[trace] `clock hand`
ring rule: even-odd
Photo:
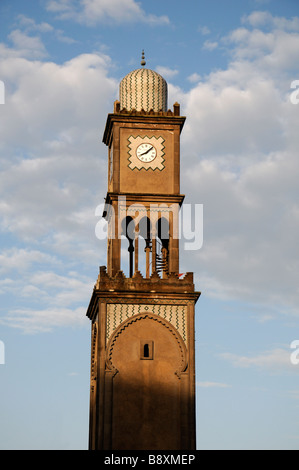
[[[145,155],[146,154],[151,150],[154,148],[152,147],[148,149],[148,150],[141,154],[141,156]]]

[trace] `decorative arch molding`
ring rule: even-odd
[[[172,324],[172,326],[180,335],[187,347],[188,344],[187,338],[188,334],[187,307],[189,305],[188,301],[182,301],[178,299],[155,299],[155,303],[143,303],[145,299],[136,299],[136,303],[134,305],[131,299],[121,299],[121,302],[116,303],[108,302],[107,305],[106,340],[108,345],[109,340],[118,326],[128,319],[142,313],[150,313],[156,315]]]
[[[172,324],[163,318],[150,312],[145,312],[135,315],[122,323],[116,329],[111,337],[107,346],[106,361],[106,368],[112,372],[113,376],[117,374],[118,370],[113,363],[112,358],[114,348],[118,337],[129,327],[134,323],[145,319],[149,319],[157,322],[164,326],[174,337],[179,349],[180,353],[180,364],[178,368],[175,373],[180,380],[180,378],[182,373],[186,371],[188,363],[187,356],[187,350],[183,340],[181,336],[178,331],[174,328]]]

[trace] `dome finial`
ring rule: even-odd
[[[142,50],[142,56],[141,65],[144,66],[146,65],[146,63],[144,55],[144,50]]]

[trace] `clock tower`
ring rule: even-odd
[[[194,450],[196,445],[195,436],[195,354],[194,323],[195,305],[200,293],[195,291],[192,272],[181,276],[179,269],[179,213],[184,197],[180,192],[180,136],[185,120],[180,114],[180,105],[175,103],[172,110],[167,109],[167,83],[158,73],[146,68],[143,54],[140,68],[127,74],[120,83],[119,100],[114,103],[113,113],[108,114],[103,140],[108,149],[108,187],[103,215],[107,222],[107,266],[101,266],[86,315],[91,321],[91,368],[89,449],[97,450]]]

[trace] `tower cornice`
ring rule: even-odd
[[[86,315],[92,320],[95,316],[97,312],[97,306],[100,299],[106,299],[105,302],[116,302],[129,300],[137,302],[137,299],[141,302],[154,303],[163,301],[167,303],[186,301],[196,302],[202,293],[194,290],[193,272],[186,272],[181,278],[175,273],[170,273],[167,277],[162,279],[156,272],[149,278],[144,278],[139,271],[131,278],[127,278],[121,270],[114,276],[108,276],[105,266],[101,266],[100,271]]]
[[[173,107],[173,111],[169,110],[165,112],[163,111],[155,112],[151,110],[147,112],[143,110],[139,111],[134,110],[130,111],[125,109],[119,110],[119,102],[115,102],[114,109],[114,113],[109,113],[107,117],[106,124],[103,136],[103,143],[109,146],[111,142],[111,133],[114,123],[121,123],[125,122],[133,124],[143,123],[156,126],[160,124],[173,126],[174,125],[179,125],[180,131],[182,131],[186,118],[185,116],[180,116],[180,107],[178,103],[175,103]]]

